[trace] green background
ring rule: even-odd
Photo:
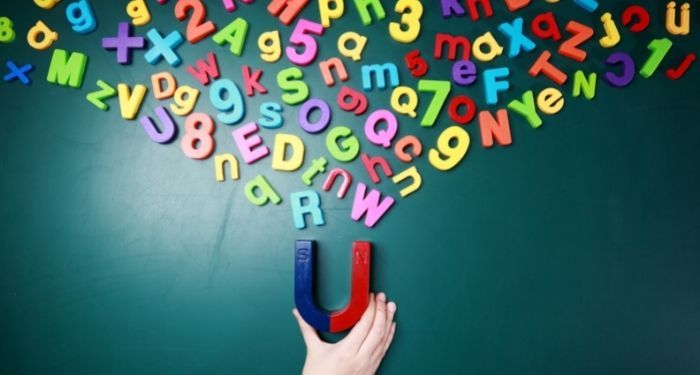
[[[305,350],[293,316],[293,247],[295,239],[315,239],[319,249],[319,302],[328,309],[340,308],[347,300],[350,250],[353,240],[373,241],[373,291],[385,291],[398,305],[396,338],[381,368],[382,373],[557,374],[700,374],[700,229],[699,112],[700,77],[696,63],[681,81],[669,81],[662,73],[689,52],[697,52],[700,3],[694,2],[690,36],[670,37],[663,28],[663,2],[645,2],[653,17],[649,30],[635,35],[620,26],[623,41],[611,51],[630,51],[639,69],[646,57],[650,39],[669,36],[675,45],[651,80],[637,75],[631,86],[616,90],[601,80],[608,53],[593,40],[584,45],[590,57],[581,65],[554,53],[553,62],[571,75],[564,88],[566,106],[558,116],[543,116],[544,126],[534,130],[519,116],[511,113],[512,146],[482,149],[477,121],[464,126],[473,139],[468,156],[448,174],[434,170],[423,155],[416,163],[424,179],[420,191],[398,202],[373,230],[349,219],[352,195],[341,201],[332,193],[321,193],[327,225],[294,230],[288,193],[305,189],[298,173],[273,172],[269,157],[251,166],[241,165],[241,180],[215,183],[212,159],[201,162],[184,157],[177,141],[164,147],[149,140],[138,123],[121,120],[117,98],[109,100],[110,110],[102,113],[84,99],[97,81],[150,84],[151,73],[173,70],[180,83],[203,88],[183,70],[209,51],[217,52],[223,76],[241,84],[241,64],[265,69],[262,81],[270,94],[247,99],[246,122],[257,120],[259,103],[280,100],[275,73],[292,65],[284,58],[274,65],[258,58],[257,36],[266,30],[281,29],[283,42],[292,31],[267,14],[262,0],[228,15],[217,1],[207,2],[211,18],[221,27],[240,15],[251,23],[244,55],[238,58],[208,40],[178,48],[185,63],[175,70],[166,63],[148,66],[139,50],[132,66],[118,66],[114,53],[100,48],[101,37],[115,35],[117,22],[126,20],[125,2],[92,1],[100,27],[85,37],[72,32],[63,15],[67,0],[47,12],[28,1],[0,3],[0,14],[13,18],[18,35],[14,43],[0,46],[0,62],[35,63],[32,86],[0,82],[0,222],[0,373],[294,373],[301,370]],[[450,63],[431,58],[434,34],[442,31],[474,38],[489,30],[506,46],[496,26],[513,18],[500,0],[493,0],[495,16],[475,23],[467,17],[441,20],[438,1],[426,1],[421,36],[413,45],[399,45],[388,36],[388,22],[398,20],[391,1],[384,2],[388,18],[364,29],[353,4],[347,1],[345,15],[322,36],[319,60],[337,56],[336,38],[349,29],[371,37],[361,63],[345,60],[351,79],[347,85],[360,89],[360,64],[396,61],[403,85],[417,86],[403,64],[404,53],[419,48],[430,63],[429,79],[450,79]],[[90,55],[84,86],[79,90],[50,85],[45,80],[51,53],[34,51],[25,44],[25,31],[40,18],[61,34],[55,47]],[[531,88],[537,91],[552,85],[548,78],[529,78],[526,70],[543,49],[556,51],[556,43],[536,40],[539,49],[511,60],[504,55],[481,67],[511,67],[511,88],[492,111]],[[572,18],[601,30],[599,19],[566,0],[553,5],[538,0],[517,14],[529,22],[538,12],[552,10],[562,27]],[[325,135],[305,135],[296,124],[297,108],[285,107],[285,127],[260,132],[270,148],[277,131],[301,135],[307,147],[305,166],[315,157],[326,156]],[[253,207],[243,196],[244,183],[263,172],[285,200],[280,206]],[[367,143],[362,132],[365,116],[347,115],[332,104],[333,125],[349,125],[362,140],[364,153],[387,156],[397,172],[406,168],[387,151]],[[444,113],[433,128],[420,128],[417,121],[400,115],[400,134],[417,134],[428,150],[451,120]],[[173,1],[163,7],[149,0],[153,21],[136,32],[143,36],[153,26],[165,33],[186,28],[173,17]],[[570,96],[574,70],[599,73],[598,93],[593,101]],[[312,95],[333,101],[340,86],[326,88],[316,64],[303,69]],[[227,125],[217,124],[217,153],[237,152]],[[472,87],[453,86],[452,94],[470,95],[483,108],[481,79]],[[373,91],[370,110],[388,107],[389,91]],[[344,166],[354,173],[356,181],[369,181],[359,160]],[[627,2],[600,5],[618,19]],[[196,110],[214,114],[205,88]],[[150,93],[140,113],[150,115],[159,103]],[[385,178],[378,188],[397,197],[398,188]],[[318,21],[316,1],[301,16]],[[422,96],[418,113],[423,113],[430,97]]]

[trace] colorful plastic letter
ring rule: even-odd
[[[509,122],[508,111],[505,109],[501,109],[496,112],[497,119],[496,120],[489,111],[481,111],[479,114],[479,124],[483,147],[490,148],[494,145],[494,138],[500,146],[509,146],[512,142]]]
[[[144,0],[131,0],[127,5],[126,9],[127,13],[132,19],[132,24],[135,26],[142,26],[147,24],[151,20],[151,16],[148,8]]]
[[[501,67],[503,68],[486,69],[483,73],[483,79],[486,102],[489,105],[494,105],[498,103],[498,92],[508,90],[510,86],[509,81],[505,80],[497,80],[500,78],[506,78],[510,75],[510,71],[508,67]]]
[[[253,121],[240,127],[232,132],[233,138],[241,154],[243,159],[246,164],[251,164],[267,156],[270,152],[269,148],[263,145],[263,140],[257,133],[259,129],[257,125]]]
[[[260,56],[262,60],[263,60],[269,63],[273,63],[277,61],[281,58],[282,51],[279,30],[275,30],[262,33],[258,39],[258,46],[261,52]]]
[[[331,22],[329,21],[339,19],[343,15],[344,11],[344,0],[319,0],[318,2],[321,24],[326,28],[330,27]],[[330,7],[330,4],[334,4],[333,8]]]
[[[322,132],[330,124],[331,118],[331,111],[329,105],[323,100],[314,98],[306,101],[300,108],[298,116],[298,120],[300,127],[310,134],[314,134]],[[317,121],[311,123],[310,116],[314,109],[320,111],[320,116]]]
[[[347,171],[343,169],[339,168],[335,168],[331,170],[326,180],[323,185],[323,190],[327,192],[330,191],[338,176],[343,176],[343,181],[337,193],[337,197],[342,200],[346,195],[352,183],[352,175]]]
[[[165,72],[156,73],[151,76],[151,80],[153,92],[156,99],[161,100],[172,97],[177,89],[177,83],[174,76],[170,72],[164,71]],[[163,80],[167,84],[167,88],[165,90],[163,87]]]
[[[335,159],[341,162],[349,162],[355,159],[359,153],[360,149],[360,144],[358,139],[353,134],[350,128],[343,126],[336,126],[328,132],[326,140],[326,145],[329,152]],[[341,139],[343,140],[339,143],[337,142]]]
[[[366,138],[373,144],[386,148],[390,148],[392,142],[398,132],[398,121],[395,115],[390,111],[383,109],[379,109],[370,114],[365,123],[364,129]],[[377,125],[382,122],[386,124],[386,129],[377,130]]]
[[[479,3],[484,11],[486,17],[492,17],[493,15],[492,4],[491,6],[490,0],[468,0],[466,1],[470,15],[470,18],[474,21],[479,20],[480,16],[477,6]]]
[[[578,47],[585,42],[593,37],[594,33],[593,29],[587,26],[571,20],[566,26],[566,30],[574,35],[560,44],[558,51],[559,54],[579,62],[583,62],[588,54],[579,48]]]
[[[95,30],[97,26],[97,22],[90,4],[88,0],[78,0],[68,5],[66,9],[66,15],[68,22],[72,25],[72,29],[79,34],[86,34]]]
[[[415,111],[418,105],[418,97],[416,92],[411,88],[407,86],[399,86],[394,89],[391,96],[390,101],[393,110],[400,114],[408,115],[413,118],[417,117],[417,113]],[[408,100],[406,102],[402,102],[401,99],[406,96]]]
[[[160,106],[154,110],[162,125],[161,129],[158,128],[150,117],[146,116],[141,117],[140,123],[151,140],[160,144],[165,144],[171,142],[175,137],[177,133],[177,128],[172,118],[168,112],[164,107]]]
[[[412,135],[407,135],[397,141],[394,149],[396,157],[401,161],[405,163],[409,163],[416,157],[420,156],[422,152],[422,145],[419,139]],[[411,154],[407,153],[406,151],[410,146]]]
[[[236,0],[223,0],[223,5],[224,7],[229,13],[235,11],[237,8],[236,4]],[[254,2],[254,0],[240,0],[245,4],[250,4]]]
[[[220,71],[216,55],[212,52],[207,53],[207,60],[202,59],[196,60],[196,66],[188,66],[186,71],[194,77],[200,83],[205,86],[209,85],[212,80],[217,80],[220,76]]]
[[[303,72],[298,67],[290,67],[279,72],[277,76],[277,83],[281,90],[285,92],[285,93],[281,95],[281,99],[288,105],[295,105],[305,101],[309,96],[309,89],[306,83],[302,80],[304,76]]]
[[[511,12],[515,12],[515,11],[523,8],[530,4],[531,0],[505,0],[506,5],[509,11]]]
[[[411,177],[412,183],[400,190],[400,196],[404,198],[419,189],[422,184],[422,177],[418,171],[416,166],[412,166],[401,172],[397,174],[392,178],[392,183],[397,184]]]
[[[533,129],[541,126],[542,122],[541,118],[536,110],[535,103],[534,94],[532,90],[528,90],[523,94],[521,102],[515,99],[510,102],[506,107],[511,110],[524,117]]]
[[[574,4],[575,3],[583,8],[590,13],[592,13],[597,9],[599,4],[596,0],[574,0]]]
[[[287,26],[291,24],[304,7],[308,4],[309,0],[272,0],[268,6],[267,9],[270,14],[275,17],[278,17],[283,24]]]
[[[364,26],[369,26],[372,22],[372,16],[370,15],[369,8],[371,8],[377,20],[383,20],[386,15],[380,0],[354,0],[355,5],[358,11],[361,21]]]
[[[329,87],[335,86],[335,81],[331,70],[335,70],[338,76],[339,80],[343,82],[348,80],[349,78],[347,71],[343,62],[339,57],[334,57],[324,61],[319,62],[319,68],[322,74],[325,84]]]
[[[469,60],[471,53],[471,45],[469,39],[463,36],[457,36],[441,33],[437,33],[435,37],[433,57],[436,59],[442,59],[443,52],[445,43],[448,47],[448,61],[454,61],[457,57],[459,47],[462,51],[461,56],[461,60]]]
[[[604,36],[600,38],[599,42],[601,46],[605,48],[609,48],[613,47],[618,44],[621,38],[619,32],[615,23],[612,17],[611,13],[607,12],[601,16],[601,20],[605,32]]]
[[[361,61],[362,53],[367,42],[367,38],[357,33],[349,31],[344,33],[339,37],[337,45],[338,50],[340,54],[346,57],[350,58],[354,61]],[[354,46],[351,50],[347,47],[347,43],[351,41],[354,42]]]
[[[443,18],[450,18],[454,15],[460,17],[466,14],[465,9],[459,4],[458,0],[440,0],[441,6],[441,14]]]
[[[304,144],[300,138],[294,135],[278,133],[275,137],[275,140],[272,159],[272,168],[281,171],[295,171],[299,169],[303,163],[305,149]],[[291,156],[286,158],[288,146],[291,151]]]
[[[216,182],[222,182],[226,180],[225,173],[225,167],[226,163],[228,163],[232,180],[239,180],[239,166],[238,161],[235,156],[229,153],[225,154],[217,155],[214,156]]]
[[[360,158],[370,178],[373,183],[378,184],[381,180],[376,170],[376,167],[379,166],[387,177],[393,176],[393,171],[391,167],[386,159],[380,156],[370,157],[367,154],[363,153]]]
[[[59,34],[50,29],[45,23],[41,21],[37,21],[37,23],[28,31],[27,36],[27,41],[30,46],[31,47],[37,50],[42,51],[46,50],[52,46],[54,42],[59,39]]]
[[[263,73],[262,69],[255,70],[254,72],[251,72],[251,68],[247,65],[243,65],[241,71],[242,69],[242,76],[245,89],[247,97],[250,97],[254,95],[256,91],[261,94],[265,94],[269,91],[259,82]]]
[[[462,95],[454,97],[450,102],[448,108],[448,112],[451,119],[455,122],[462,125],[467,124],[472,121],[476,113],[476,103],[470,97]],[[459,110],[461,106],[466,106],[466,112],[460,115]]]
[[[667,6],[665,21],[666,28],[669,33],[673,35],[685,35],[689,34],[690,30],[690,3],[685,3],[681,5],[680,18],[680,24],[677,23],[676,10],[676,1],[670,1]]]
[[[253,204],[257,206],[262,206],[270,202],[276,205],[278,205],[282,200],[278,194],[263,175],[259,175],[245,185],[245,194],[248,200]],[[260,194],[255,194],[257,190]]]
[[[356,187],[351,215],[352,220],[359,221],[365,216],[364,225],[370,228],[374,227],[378,221],[382,218],[395,202],[394,198],[387,196],[383,198],[381,193],[377,190],[373,189],[367,194],[367,186],[362,183],[358,183]]]
[[[549,87],[544,89],[538,94],[537,99],[537,103],[539,110],[543,113],[550,115],[556,114],[564,107],[565,101],[561,93],[558,89]]]
[[[586,78],[585,74],[582,70],[578,70],[574,75],[573,88],[573,97],[579,97],[582,91],[586,99],[590,100],[594,98],[596,89],[597,81],[597,73],[592,73]]]
[[[118,26],[118,31],[116,37],[106,37],[102,39],[102,47],[107,50],[117,50],[117,62],[122,65],[131,64],[132,58],[131,49],[141,49],[145,48],[145,39],[142,37],[135,37],[131,36],[132,31],[131,26],[128,22],[120,22]]]
[[[483,62],[489,62],[501,55],[503,51],[503,47],[498,44],[498,43],[491,33],[492,32],[487,32],[475,39],[472,48],[472,54],[474,57],[476,59]],[[483,47],[484,45],[488,46],[488,52],[484,52]]]
[[[468,60],[459,60],[454,63],[452,70],[452,76],[453,80],[457,85],[464,86],[468,86],[472,84],[476,81],[476,72],[477,74],[476,65],[472,61]]]
[[[363,65],[361,69],[362,75],[362,85],[364,91],[371,91],[374,87],[372,83],[372,75],[374,75],[374,82],[378,90],[383,90],[387,87],[386,78],[388,73],[391,87],[395,87],[400,84],[397,65],[388,62],[387,63],[381,64]]]
[[[305,170],[302,174],[301,179],[306,185],[311,186],[313,183],[313,179],[319,174],[325,172],[327,163],[327,161],[324,157],[320,157],[312,160],[311,166]]]
[[[506,36],[509,40],[509,48],[508,57],[513,58],[518,56],[522,50],[528,52],[534,49],[536,45],[532,40],[523,34],[523,17],[518,17],[511,22],[513,23],[503,23],[499,25],[498,30]]]
[[[86,66],[89,58],[84,54],[77,52],[70,53],[61,49],[55,49],[53,53],[46,80],[50,83],[75,88],[81,88]]]
[[[224,28],[215,34],[212,39],[215,43],[221,46],[227,43],[230,44],[230,52],[236,56],[241,56],[245,44],[249,26],[248,22],[244,18],[237,18]]]
[[[87,94],[86,99],[91,103],[101,110],[105,111],[109,109],[109,106],[103,101],[109,98],[113,97],[117,95],[117,90],[113,87],[107,83],[99,79],[96,83],[100,90]]]
[[[671,68],[667,69],[666,74],[667,77],[672,80],[676,80],[681,78],[689,68],[696,58],[696,55],[693,53],[688,53],[677,68]]]
[[[314,225],[321,226],[325,224],[325,222],[321,205],[320,195],[315,190],[304,190],[306,191],[295,192],[290,194],[290,199],[294,224],[297,230],[306,228],[305,215],[310,213]],[[306,200],[306,204],[302,203]]]
[[[368,100],[366,96],[360,92],[344,85],[340,90],[336,99],[337,105],[343,110],[347,112],[353,112],[357,116],[362,115],[367,110],[368,106]],[[350,99],[349,103],[347,99]]]
[[[129,120],[133,120],[137,115],[140,109],[147,91],[147,86],[140,84],[136,84],[132,92],[127,84],[120,83],[117,87],[121,114],[122,118]]]
[[[193,110],[197,102],[199,95],[200,95],[200,91],[196,89],[189,86],[184,85],[179,87],[175,92],[173,98],[175,103],[171,103],[170,106],[172,112],[179,116],[186,116],[190,114]]]
[[[43,9],[48,10],[52,9],[55,5],[61,1],[62,0],[34,0],[34,3],[39,7]]]
[[[533,34],[539,38],[544,40],[551,39],[555,42],[561,40],[561,35],[559,27],[555,17],[552,12],[548,12],[537,15],[532,21],[531,24],[531,30]]]
[[[528,72],[530,76],[535,77],[542,73],[554,82],[560,85],[564,84],[568,78],[566,74],[550,63],[549,60],[551,56],[550,52],[545,50],[542,53],[531,67]]]
[[[646,9],[638,5],[631,5],[625,9],[622,15],[622,21],[623,25],[629,27],[630,31],[637,33],[644,31],[648,26],[650,22],[650,16]],[[632,24],[633,19],[637,21]]]
[[[608,57],[605,62],[609,65],[618,64],[622,65],[622,75],[617,75],[611,72],[605,72],[604,78],[609,84],[615,87],[624,87],[630,84],[634,78],[635,72],[635,65],[634,61],[629,54],[622,52],[615,52]]]
[[[274,129],[278,128],[282,126],[284,121],[282,115],[283,108],[280,103],[272,102],[265,102],[260,105],[260,112],[262,117],[258,120],[258,124],[263,127],[267,129]]]

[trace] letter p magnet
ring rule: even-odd
[[[351,293],[348,305],[342,309],[330,313],[318,307],[313,294],[314,286],[315,242],[307,240],[296,240],[295,245],[295,301],[296,307],[303,319],[309,324],[319,330],[332,333],[345,331],[358,322],[368,305],[369,301],[369,288],[371,253],[371,242],[354,241],[352,251]]]

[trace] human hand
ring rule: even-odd
[[[384,293],[380,293],[375,296],[371,293],[369,304],[358,323],[354,326],[347,336],[337,343],[326,343],[320,339],[315,329],[304,321],[297,310],[293,308],[293,313],[299,325],[307,349],[307,353],[303,371],[303,375],[324,375],[328,374],[347,375],[362,375],[375,373],[394,337],[396,323],[392,321],[398,306],[393,302],[388,302]]]

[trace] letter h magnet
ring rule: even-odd
[[[349,303],[345,308],[330,313],[318,307],[314,299],[313,291],[314,282],[315,242],[307,240],[297,240],[295,244],[295,300],[296,308],[305,321],[320,331],[331,332],[340,332],[348,329],[358,322],[368,305],[369,301],[369,288],[371,243],[359,241],[353,243],[352,254],[351,293]]]

